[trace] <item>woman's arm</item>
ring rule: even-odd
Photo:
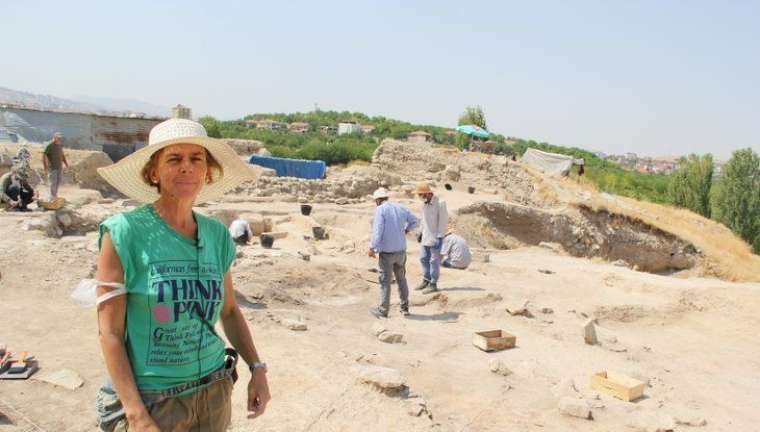
[[[260,361],[246,320],[236,303],[231,274],[228,271],[225,275],[224,283],[225,287],[224,304],[221,314],[221,318],[224,331],[229,341],[249,366]],[[249,418],[255,418],[264,413],[270,396],[266,374],[266,369],[256,368],[248,385],[248,410],[252,413]]]
[[[124,342],[126,307],[126,296],[118,296],[98,305],[98,321],[100,342],[107,369],[123,407],[131,430],[146,431],[160,431],[150,416],[140,397],[134,378]],[[98,260],[96,279],[103,282],[124,282],[124,272],[121,262],[108,233],[102,236],[101,249]],[[96,289],[98,296],[114,289],[100,286]]]

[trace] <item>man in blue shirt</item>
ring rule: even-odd
[[[378,256],[379,268],[379,281],[381,288],[381,303],[379,307],[372,309],[371,313],[377,317],[387,318],[390,302],[390,290],[391,280],[394,275],[398,284],[401,313],[405,316],[409,315],[408,287],[405,275],[406,255],[406,234],[418,226],[418,219],[406,208],[398,204],[389,202],[389,197],[386,189],[380,188],[373,195],[377,207],[374,213],[372,235],[368,256],[373,257]]]

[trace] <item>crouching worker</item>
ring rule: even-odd
[[[230,224],[229,231],[231,236],[234,242],[239,245],[248,245],[253,238],[253,233],[250,226],[249,222],[244,218],[241,215]]]
[[[193,205],[213,199],[256,175],[224,142],[209,138],[202,124],[186,119],[170,119],[154,127],[150,133],[148,146],[107,167],[99,168],[98,173],[123,194],[147,204],[134,210],[113,216],[101,224],[97,277],[99,339],[109,378],[97,394],[96,404],[100,429],[106,431],[176,432],[183,431],[226,432],[231,420],[231,400],[238,356],[247,363],[246,386],[248,418],[254,418],[264,413],[270,398],[265,365],[259,357],[246,320],[236,304],[230,267],[235,257],[235,247],[227,229],[221,222],[193,211]],[[227,347],[215,328],[218,321],[233,349]]]
[[[30,211],[27,206],[35,200],[35,191],[28,181],[25,170],[15,167],[10,172],[0,177],[0,202],[6,204],[7,208],[12,211]]]
[[[458,235],[448,232],[444,237],[441,250],[442,262],[442,266],[446,268],[465,269],[470,265],[472,259],[470,250],[465,239]]]

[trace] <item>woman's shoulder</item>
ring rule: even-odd
[[[135,209],[110,216],[102,222],[102,225],[106,227],[110,230],[117,229],[124,231],[129,230],[130,226],[142,226],[141,219],[149,217],[148,209],[147,206],[142,206]]]
[[[216,235],[223,233],[227,233],[228,231],[227,227],[218,219],[214,217],[195,212],[197,222],[203,227]]]

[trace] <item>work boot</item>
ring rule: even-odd
[[[388,312],[383,310],[378,307],[370,309],[370,313],[377,318],[387,318],[388,316]]]
[[[429,281],[423,279],[422,283],[414,288],[416,289],[414,290],[423,290],[428,287],[429,283]]]
[[[407,317],[410,315],[409,309],[407,308],[401,308],[401,312],[402,316]]]
[[[429,294],[434,293],[438,291],[437,284],[435,283],[429,283],[427,287],[427,288],[422,291],[422,294]]]

